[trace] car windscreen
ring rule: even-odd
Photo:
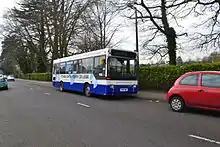
[[[6,80],[4,78],[0,78],[0,82],[4,82]]]

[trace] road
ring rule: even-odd
[[[121,99],[114,99],[88,98],[78,94],[66,92],[63,93],[50,87],[42,85],[38,85],[25,81],[9,82],[10,89],[7,91],[0,91],[0,146],[3,147],[216,147],[220,146],[220,117],[219,112],[210,112],[194,110],[184,113],[176,113],[171,111],[165,102],[157,102],[146,99],[125,98]]]

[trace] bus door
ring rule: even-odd
[[[60,64],[54,64],[53,73],[52,77],[52,81],[60,81],[60,75],[59,68],[60,70],[59,65]]]

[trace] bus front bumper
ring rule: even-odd
[[[138,93],[138,86],[136,85],[110,85],[106,87],[106,95],[119,96],[123,95],[127,95],[131,96],[129,95],[134,95]]]

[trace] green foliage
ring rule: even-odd
[[[45,81],[51,81],[51,73],[30,73],[26,74],[21,78],[26,79],[32,80]]]
[[[173,84],[178,77],[187,72],[198,71],[220,71],[220,63],[195,63],[197,64],[192,64],[184,66],[149,66],[141,67],[140,70],[140,88],[143,90],[150,90],[148,89],[155,90],[168,90]]]

